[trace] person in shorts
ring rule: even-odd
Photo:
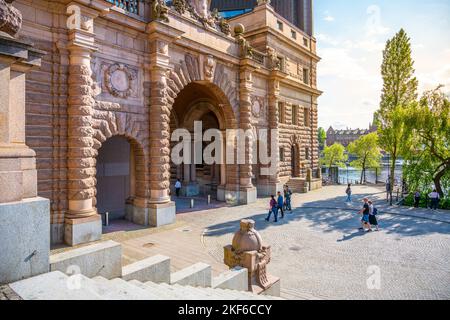
[[[368,231],[366,232],[372,232],[369,219],[370,213],[369,201],[368,197],[363,199],[364,203],[363,207],[359,212],[359,214],[362,215],[361,224],[361,228],[359,228],[360,231],[364,231],[367,227]]]

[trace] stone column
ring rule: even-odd
[[[25,144],[25,74],[33,68],[40,67],[42,57],[45,53],[33,48],[31,44],[12,38],[20,30],[21,13],[10,4],[0,0],[0,153],[0,285],[12,282],[47,272],[49,268],[50,234],[50,209],[49,200],[37,197],[37,178],[35,152]]]
[[[252,183],[253,169],[253,160],[258,160],[253,158],[253,144],[257,142],[252,139],[247,139],[247,134],[240,138],[244,140],[245,146],[245,164],[239,164],[240,190],[239,200],[240,204],[247,204],[256,202],[257,198],[257,192],[256,187],[254,187]],[[240,115],[240,129],[246,133],[251,133],[253,128],[251,121],[251,109],[252,105],[251,100],[251,95],[253,91],[253,85],[252,76],[253,68],[248,63],[246,58],[241,65],[240,76]],[[244,150],[238,150],[238,152],[243,152]]]
[[[72,246],[88,242],[99,240],[102,234],[101,218],[94,206],[93,199],[96,193],[95,184],[97,150],[94,147],[92,121],[93,107],[95,103],[94,96],[94,83],[91,76],[91,55],[96,49],[93,22],[98,13],[90,9],[78,6],[71,7],[73,14],[68,18],[69,36],[68,48],[69,52],[68,105],[68,204],[69,209],[65,217],[65,242]],[[82,25],[77,25],[79,21],[84,21]]]
[[[272,76],[269,81],[268,109],[269,113],[269,128],[270,132],[268,136],[269,139],[268,144],[271,155],[276,155],[272,158],[276,160],[276,167],[277,165],[276,173],[268,177],[267,181],[268,181],[267,189],[265,191],[267,195],[276,195],[277,192],[283,190],[283,186],[280,180],[279,175],[279,131],[279,120],[280,118],[278,105],[279,101],[280,89],[280,80],[278,79],[278,75],[279,71],[272,71]],[[276,142],[273,147],[271,141],[272,139]]]
[[[150,62],[149,69],[151,82],[150,95],[150,167],[150,199],[148,200],[149,212],[149,221],[152,226],[159,226],[173,223],[175,220],[176,208],[169,195],[170,181],[170,115],[172,110],[167,91],[167,80],[169,68],[169,43],[175,39],[174,36],[181,34],[159,21],[153,21],[148,26],[150,46]],[[170,35],[161,34],[170,30]],[[189,171],[185,169],[185,174]]]

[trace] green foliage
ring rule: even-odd
[[[427,192],[422,192],[421,195],[419,204],[419,208],[429,208],[430,206],[430,202],[427,196],[432,190],[428,188]],[[403,204],[403,206],[412,207],[413,207],[415,202],[414,195],[415,194],[410,194],[404,199]],[[439,204],[439,208],[442,209],[446,210],[450,210],[450,197],[448,197],[440,200]]]
[[[386,47],[383,53],[383,61],[381,71],[383,82],[383,88],[381,100],[381,113],[388,113],[397,106],[401,106],[405,107],[417,99],[417,92],[418,82],[414,75],[414,62],[411,56],[412,53],[410,39],[402,28],[392,39],[387,41]]]
[[[380,147],[390,154],[391,164],[391,185],[394,185],[395,165],[398,158],[402,155],[404,150],[408,149],[411,138],[411,132],[410,127],[405,124],[405,119],[408,107],[417,100],[417,92],[418,82],[414,75],[414,63],[411,56],[411,49],[410,40],[405,32],[402,28],[392,39],[387,41],[386,47],[383,53],[383,62],[381,68],[381,72],[383,80],[383,86],[380,106],[380,110],[375,115],[376,124],[378,128],[379,142]]]
[[[366,181],[366,172],[367,168],[380,168],[380,161],[382,156],[381,151],[378,145],[378,134],[374,132],[367,135],[361,137],[357,140],[351,143],[348,147],[348,152],[352,155],[356,157],[357,159],[351,162],[351,166],[362,170],[361,179],[361,184]]]
[[[404,152],[404,157],[407,161],[404,171],[404,175],[409,185],[413,188],[426,188],[434,183],[436,190],[443,196],[450,186],[450,104],[449,100],[439,88],[425,93],[418,103],[412,104],[408,109],[405,119],[406,125],[412,133],[412,143],[407,151]]]
[[[318,131],[318,135],[319,145],[321,149],[324,149],[326,140],[327,139],[327,135],[325,129],[321,127],[319,127]]]
[[[345,147],[338,143],[336,143],[331,146],[327,147],[325,147],[321,161],[322,165],[323,165],[327,166],[330,170],[333,166],[345,167],[345,162],[348,158],[348,157],[345,153]]]

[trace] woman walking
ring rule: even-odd
[[[265,219],[268,223],[270,220],[270,218],[273,212],[275,218],[274,223],[278,222],[278,204],[276,200],[275,201],[275,196],[272,195],[271,198],[269,205],[270,205],[269,213],[266,219]]]
[[[347,203],[351,203],[352,202],[351,197],[352,193],[351,184],[348,184],[348,186],[346,190],[347,197],[346,201]]]
[[[378,211],[375,207],[372,201],[368,201],[369,207],[369,223],[370,225],[375,227],[377,232],[378,230],[379,232],[379,226],[377,218]]]

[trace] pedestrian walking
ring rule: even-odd
[[[369,200],[368,198],[364,198],[363,200],[364,204],[362,209],[358,212],[361,216],[362,214],[361,224],[361,228],[359,228],[360,231],[364,231],[366,227],[368,230],[368,232],[372,232],[372,230],[370,224],[369,217],[370,213]]]
[[[278,210],[281,210],[281,219],[285,218],[284,217],[284,209],[283,211],[284,200],[283,196],[280,191],[279,193],[278,191],[278,197],[277,201],[278,205]]]
[[[290,189],[288,185],[286,185],[284,189],[285,205],[286,212],[287,211],[292,211],[291,201],[292,191]]]
[[[438,192],[437,192],[435,188],[429,195],[429,197],[431,201],[431,209],[436,210],[438,209],[439,205],[440,196]]]
[[[275,220],[274,221],[275,223],[278,222],[278,204],[276,200],[274,195],[272,195],[271,198],[269,205],[270,206],[269,211],[269,213],[266,219],[265,219],[268,223],[270,220],[270,218],[273,213],[274,215]]]
[[[414,206],[415,208],[419,208],[421,196],[421,194],[419,190],[417,190],[414,195]]]
[[[388,202],[390,198],[391,187],[390,178],[390,177],[388,177],[388,179],[386,183],[386,196],[387,194],[386,198]]]
[[[179,197],[180,196],[180,192],[182,187],[181,182],[178,178],[175,184],[176,197]]]
[[[378,213],[378,210],[374,205],[372,201],[368,201],[369,207],[369,222],[370,226],[374,226],[376,229],[376,231],[379,231],[379,226],[377,217]]]
[[[351,198],[352,194],[351,184],[348,184],[348,186],[346,190],[347,197],[346,201],[347,203],[351,203],[352,202]]]

